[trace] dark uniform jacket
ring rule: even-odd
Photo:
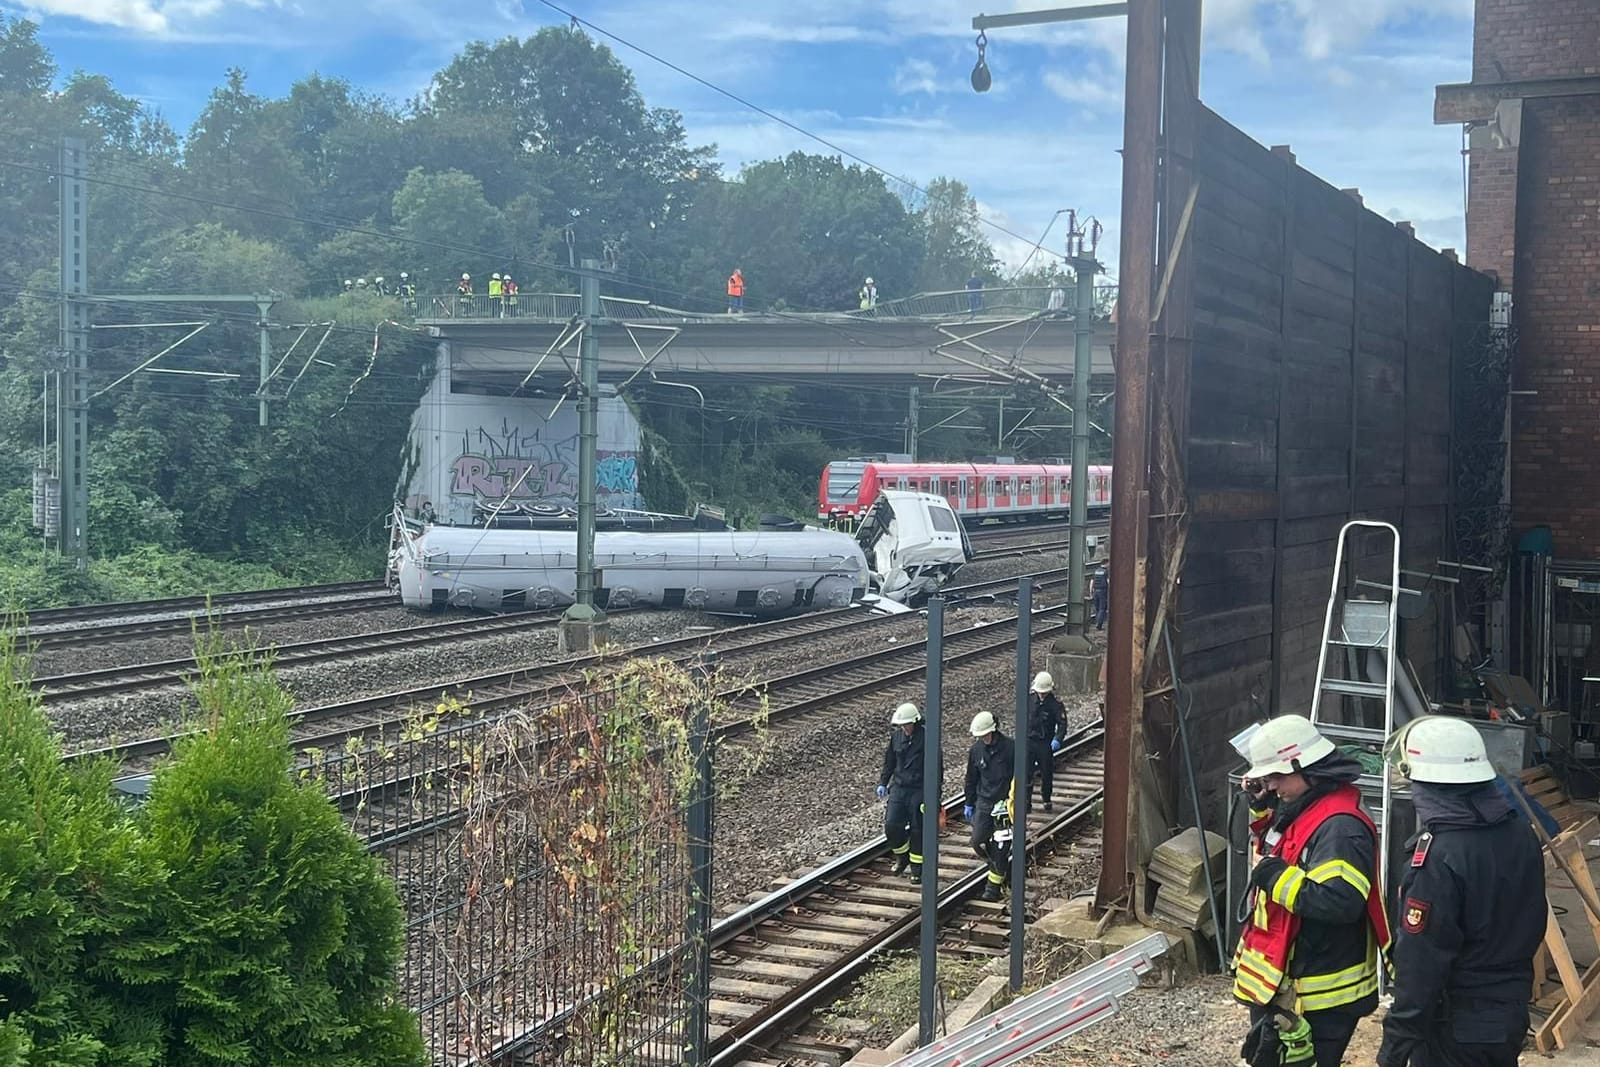
[[[1013,741],[997,730],[993,735],[992,743],[987,746],[981,738],[975,739],[969,751],[965,785],[965,803],[980,813],[987,814],[994,804],[1009,796],[1014,774],[1014,752]]]
[[[1411,857],[1402,874],[1395,927],[1393,1005],[1386,1018],[1379,1062],[1384,1067],[1403,1065],[1434,1029],[1446,1028],[1456,1044],[1497,1045],[1520,1039],[1527,1027],[1533,975],[1532,960],[1545,932],[1547,919],[1541,846],[1525,817],[1491,782],[1474,789],[1415,784],[1412,793],[1423,832],[1411,843]]]
[[[924,780],[924,761],[926,731],[922,723],[918,723],[909,738],[899,726],[893,727],[885,750],[879,785],[891,788],[892,793],[916,795],[922,793]],[[942,765],[940,780],[942,790]]]
[[[1047,751],[1049,741],[1064,736],[1066,729],[1066,713],[1063,703],[1052,693],[1031,694],[1028,733],[1029,740],[1044,742]],[[1036,754],[1039,749],[1031,748]]]

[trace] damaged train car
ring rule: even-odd
[[[603,608],[686,608],[741,615],[776,616],[881,599],[900,605],[920,603],[973,555],[950,504],[935,495],[887,491],[854,536],[810,526],[782,530],[647,532],[604,528],[595,534],[596,604]],[[407,607],[424,610],[454,608],[496,611],[563,609],[576,599],[576,530],[416,525],[397,510],[387,579]]]

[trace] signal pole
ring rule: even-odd
[[[580,291],[584,328],[580,342],[578,519],[577,530],[575,603],[564,613],[560,627],[561,645],[568,652],[588,651],[605,642],[607,624],[605,615],[595,604],[597,581],[594,560],[597,460],[598,358],[598,329],[602,320],[599,285],[600,262],[587,257],[581,262]]]
[[[1094,240],[1090,240],[1086,247],[1084,231],[1079,230],[1069,235],[1068,262],[1076,274],[1075,333],[1070,501],[1070,536],[1068,633],[1081,636],[1087,632],[1085,600],[1089,417],[1089,394],[1092,365],[1094,282],[1100,266],[1094,256]]]
[[[88,500],[88,397],[89,307],[84,298],[88,295],[87,186],[87,161],[85,140],[66,136],[61,141],[59,221],[60,257],[60,343],[64,361],[57,392],[59,408],[57,422],[61,512],[58,543],[61,554],[73,556],[78,570],[87,569]]]

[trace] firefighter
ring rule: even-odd
[[[519,291],[517,284],[509,273],[505,273],[502,279],[502,289],[504,305],[504,315],[511,317],[515,317],[517,310],[517,298]]]
[[[742,313],[745,290],[745,281],[740,268],[735,267],[727,282],[728,314]]]
[[[969,750],[965,782],[963,815],[971,823],[971,845],[975,854],[988,865],[987,882],[981,898],[988,901],[999,901],[1008,869],[999,843],[994,840],[995,824],[994,809],[1004,802],[1003,812],[1014,813],[1013,781],[1015,767],[1013,742],[1000,731],[993,715],[985,710],[974,717],[969,733],[976,739]]]
[[[458,282],[458,296],[465,297],[471,297],[473,294],[473,288],[470,274],[463,273]]]
[[[1066,727],[1066,713],[1063,704],[1053,693],[1054,685],[1052,675],[1042,670],[1034,678],[1030,688],[1031,701],[1028,722],[1028,752],[1029,772],[1027,778],[1029,785],[1024,806],[1025,813],[1031,810],[1031,783],[1034,775],[1038,774],[1041,780],[1040,794],[1045,812],[1053,812],[1053,795],[1054,754],[1061,746]]]
[[[861,310],[872,310],[877,306],[878,298],[878,291],[873,278],[868,276],[859,292],[859,306]]]
[[[891,717],[892,730],[885,750],[877,795],[888,800],[885,815],[885,836],[896,860],[893,873],[899,875],[909,868],[912,884],[920,884],[922,876],[922,845],[924,806],[924,768],[925,730],[919,710],[914,703],[906,702],[896,708]]]
[[[1376,1062],[1383,1067],[1516,1067],[1529,1020],[1534,957],[1547,929],[1542,849],[1524,813],[1500,787],[1479,732],[1466,720],[1431,715],[1418,718],[1396,732],[1388,747],[1389,759],[1409,781],[1420,833],[1408,846],[1412,856],[1401,877],[1394,951],[1394,1001],[1383,1023],[1383,1038]]]
[[[496,272],[491,275],[488,285],[488,292],[491,317],[500,317],[502,309],[502,303],[503,283],[500,273]]]
[[[1251,801],[1251,826],[1259,859],[1250,875],[1244,928],[1235,956],[1234,996],[1250,1006],[1252,1026],[1242,1053],[1250,1062],[1280,1062],[1272,1058],[1301,1021],[1309,1026],[1317,1067],[1337,1067],[1359,1020],[1377,1008],[1379,959],[1389,946],[1389,930],[1377,874],[1375,824],[1362,809],[1355,782],[1362,772],[1361,764],[1342,754],[1305,717],[1284,714],[1257,728],[1245,743],[1250,762],[1244,784]]]

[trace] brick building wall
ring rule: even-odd
[[[1600,96],[1562,100],[1529,101],[1524,105],[1521,180],[1516,239],[1517,271],[1512,301],[1519,337],[1512,387],[1537,393],[1513,398],[1512,478],[1513,524],[1519,528],[1542,522],[1552,526],[1558,556],[1587,559],[1600,557]]]
[[[1600,4],[1594,0],[1477,0],[1475,14],[1473,82],[1513,81],[1600,73]]]
[[[1551,525],[1558,558],[1600,559],[1600,94],[1550,99],[1530,97],[1521,102],[1520,130],[1509,145],[1484,123],[1471,131],[1467,236],[1469,266],[1498,274],[1502,288],[1511,292],[1519,339],[1513,370],[1513,389],[1535,394],[1513,396],[1511,408],[1512,535],[1539,523]],[[1477,0],[1473,63],[1475,85],[1600,75],[1600,0]]]

